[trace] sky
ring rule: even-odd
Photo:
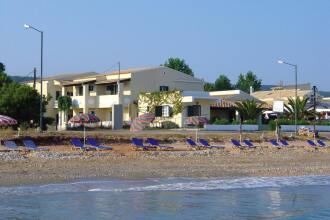
[[[44,76],[62,73],[75,73],[91,71],[102,72],[116,70],[116,63],[120,60],[122,68],[145,67],[159,66],[169,57],[178,57],[184,59],[194,71],[196,77],[212,83],[221,74],[226,74],[234,84],[240,73],[245,73],[251,70],[266,84],[294,84],[294,69],[290,66],[277,63],[278,58],[298,65],[298,83],[310,83],[317,86],[320,90],[330,90],[328,77],[330,73],[330,1],[324,0],[201,0],[158,0],[119,0],[96,0],[92,1],[82,0],[39,0],[0,0],[0,61],[6,65],[6,72],[12,75],[26,76],[36,66],[39,70],[40,62],[40,34],[30,29],[24,29],[23,25],[26,23],[44,31]]]

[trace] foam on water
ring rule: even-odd
[[[183,178],[157,179],[135,180],[120,180],[98,181],[85,181],[61,184],[52,184],[32,186],[8,187],[0,187],[0,197],[8,195],[8,194],[15,195],[44,194],[74,192],[138,192],[151,191],[177,191],[200,190],[219,190],[242,189],[269,187],[303,186],[314,185],[330,185],[330,176],[295,176],[293,177],[249,177],[231,178],[193,179]]]
[[[88,190],[91,192],[110,191],[114,192],[133,191],[176,191],[199,190],[218,190],[241,189],[257,188],[266,187],[282,187],[291,186],[314,185],[330,185],[330,176],[304,176],[302,177],[250,177],[227,179],[211,179],[205,180],[195,179],[179,179],[174,182],[166,183],[167,181],[164,181],[165,183],[157,183],[144,186],[131,187],[119,188],[108,187],[100,188],[95,188]]]

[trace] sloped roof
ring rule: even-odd
[[[254,100],[257,102],[261,102],[259,99],[244,92],[245,91],[237,90],[228,90],[224,91],[215,91],[209,92],[210,96],[213,96],[218,97],[225,100],[232,102],[248,100]]]
[[[257,91],[253,93],[252,92],[252,96],[261,100],[265,102],[272,102],[275,100],[286,100],[290,97],[294,97],[295,95],[295,89],[281,89],[279,90],[261,91]],[[303,97],[309,94],[310,92],[310,90],[297,90],[297,93],[298,97]]]

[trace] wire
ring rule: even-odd
[[[112,69],[118,65],[118,62],[115,63],[111,66],[102,72],[103,73],[105,73]]]

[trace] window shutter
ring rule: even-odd
[[[188,106],[187,109],[187,113],[188,117],[194,116],[193,115],[193,106]]]
[[[155,117],[161,117],[162,115],[162,106],[156,106],[155,109]]]

